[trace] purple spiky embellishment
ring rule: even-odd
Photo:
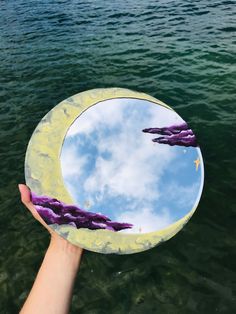
[[[77,206],[73,205],[68,205],[54,198],[51,198],[47,196],[39,196],[32,192],[31,193],[31,199],[37,211],[47,224],[66,224],[71,225],[77,228],[100,229],[105,229],[113,231],[119,231],[123,229],[132,228],[133,225],[129,223],[121,223],[113,221],[106,216],[99,213],[94,213],[81,209]]]
[[[156,142],[160,144],[167,144],[171,146],[176,145],[188,147],[190,146],[195,147],[199,146],[197,144],[196,138],[193,132],[188,126],[186,122],[185,122],[179,125],[174,125],[167,127],[157,128],[159,127],[153,128],[148,128],[141,130],[145,133],[158,134],[162,135],[162,136],[152,139],[153,142]]]

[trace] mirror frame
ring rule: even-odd
[[[173,111],[169,106],[157,99],[146,94],[122,88],[107,88],[103,89],[94,89],[79,93],[61,102],[45,115],[36,128],[29,142],[26,153],[25,162],[25,175],[26,183],[32,191],[39,195],[46,195],[57,199],[68,204],[73,204],[73,200],[66,188],[64,184],[61,170],[60,155],[64,139],[68,130],[73,122],[88,108],[102,101],[118,98],[130,98],[146,100],[166,108]],[[163,229],[153,232],[141,234],[126,234],[103,229],[92,230],[84,228],[77,229],[68,225],[50,225],[58,234],[72,243],[85,249],[96,252],[103,253],[129,254],[144,251],[156,246],[162,242],[167,240],[174,236],[188,221],[196,210],[198,203],[183,218]],[[201,164],[202,176],[202,184],[204,180],[204,167],[201,152],[199,154]]]

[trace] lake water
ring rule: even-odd
[[[200,205],[190,222],[173,238],[160,246],[146,252],[127,256],[105,255],[85,252],[75,286],[71,313],[99,314],[178,313],[234,313],[236,308],[235,289],[235,251],[236,239],[235,228],[236,136],[235,79],[235,50],[236,38],[235,15],[235,1],[130,1],[30,1],[1,1],[0,18],[0,110],[1,114],[0,151],[1,168],[0,183],[1,208],[0,213],[0,313],[17,313],[31,287],[49,241],[48,235],[20,203],[17,184],[24,181],[24,157],[28,142],[34,129],[43,116],[60,101],[76,93],[93,88],[112,87],[122,87],[145,92],[169,104],[189,123],[199,141],[205,164],[205,185]]]

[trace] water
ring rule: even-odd
[[[203,195],[197,211],[191,220],[177,236],[162,245],[147,252],[127,256],[103,255],[85,252],[75,286],[71,313],[101,314],[106,313],[122,314],[155,313],[234,313],[236,308],[235,291],[236,276],[235,271],[235,203],[236,161],[235,56],[236,31],[235,22],[235,1],[152,1],[130,0],[113,2],[107,1],[10,1],[1,1],[0,20],[0,57],[1,163],[0,190],[1,200],[0,223],[1,227],[0,244],[0,313],[16,313],[22,304],[32,284],[48,243],[48,235],[20,203],[16,184],[24,180],[24,156],[29,139],[36,125],[47,112],[62,100],[76,93],[93,88],[118,86],[148,93],[172,106],[190,124],[200,143],[205,165],[206,178]]]

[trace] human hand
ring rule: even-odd
[[[23,184],[19,184],[18,186],[21,196],[21,200],[23,204],[27,207],[35,219],[39,221],[48,231],[51,235],[52,236],[56,236],[56,232],[47,225],[47,224],[41,217],[34,206],[34,205],[31,200],[30,190],[27,186]]]
[[[39,314],[43,313],[46,314],[55,313],[62,314],[69,313],[69,309],[71,300],[74,281],[79,267],[83,249],[70,243],[70,242],[63,238],[52,229],[46,223],[39,214],[31,200],[31,194],[29,188],[23,184],[18,185],[21,196],[21,200],[23,203],[29,210],[35,219],[37,220],[47,229],[51,236],[50,244],[43,261],[30,293],[25,302],[20,312],[22,314],[32,314],[30,313]]]
[[[21,200],[23,204],[27,207],[35,219],[38,221],[47,229],[51,236],[51,242],[56,245],[60,247],[65,247],[70,250],[75,251],[81,252],[82,250],[81,248],[70,243],[66,240],[63,238],[51,228],[47,225],[47,224],[42,218],[37,211],[34,205],[31,200],[30,190],[27,186],[23,184],[19,184],[18,186],[21,196]]]

